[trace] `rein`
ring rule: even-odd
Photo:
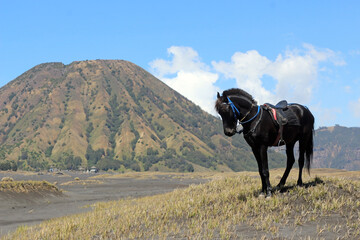
[[[241,120],[238,118],[236,112],[237,114],[238,112],[239,118],[241,113],[240,112],[236,107],[232,101],[231,101],[229,97],[227,97],[229,104],[234,114],[234,116],[236,120],[239,120],[239,123],[243,125],[243,124],[248,123],[255,119],[258,115],[260,111],[260,108],[262,107],[258,106],[258,108],[257,113],[251,118],[250,119],[243,122],[242,121],[248,116],[252,109],[253,105],[252,106],[250,109],[244,116]]]

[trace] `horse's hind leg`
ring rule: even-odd
[[[290,172],[295,161],[293,149],[294,149],[294,143],[291,143],[286,145],[286,146],[287,164],[286,169],[281,179],[279,184],[278,184],[277,188],[280,188],[284,186],[286,182],[288,176]]]
[[[304,162],[305,148],[304,140],[301,139],[299,142],[299,158],[298,162],[299,166],[299,174],[297,184],[298,186],[302,186],[303,185],[302,176],[302,171],[304,166]]]

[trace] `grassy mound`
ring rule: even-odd
[[[0,183],[0,193],[3,192],[11,192],[20,193],[37,192],[41,191],[52,192],[59,192],[60,190],[54,185],[46,181],[15,181],[7,179],[3,179]]]
[[[360,207],[360,180],[351,180],[339,178],[320,178],[307,182],[305,187],[295,187],[296,179],[290,179],[284,192],[278,192],[270,199],[258,198],[260,183],[259,178],[240,175],[236,177],[219,178],[203,185],[193,185],[186,189],[180,189],[170,193],[148,197],[95,204],[92,211],[87,213],[50,220],[34,227],[21,227],[14,233],[4,239],[142,239],[154,238],[158,239],[185,238],[205,239],[218,238],[225,239],[234,238],[238,239],[259,238],[307,238],[347,238],[355,239],[360,237],[359,211]]]

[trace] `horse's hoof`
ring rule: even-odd
[[[260,199],[265,198],[265,193],[261,192],[258,197],[258,198],[262,198]]]
[[[281,189],[282,189],[284,185],[280,184],[279,184],[272,190],[277,191],[281,191]]]

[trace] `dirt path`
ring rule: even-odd
[[[63,190],[63,194],[39,193],[23,193],[19,194],[11,193],[12,194],[0,192],[0,236],[4,235],[22,225],[33,225],[49,219],[88,211],[91,209],[88,205],[100,201],[105,201],[116,200],[124,198],[146,196],[164,193],[179,188],[187,187],[191,184],[196,184],[208,181],[203,179],[181,178],[177,178],[171,175],[155,175],[142,178],[114,178],[102,177],[94,179],[94,174],[79,173],[73,172],[65,172],[63,175],[46,173],[42,175],[34,174],[23,174],[8,172],[0,172],[0,179],[5,176],[11,177],[15,180],[44,180],[52,183],[57,182],[58,187]],[[77,176],[81,181],[73,181]]]

